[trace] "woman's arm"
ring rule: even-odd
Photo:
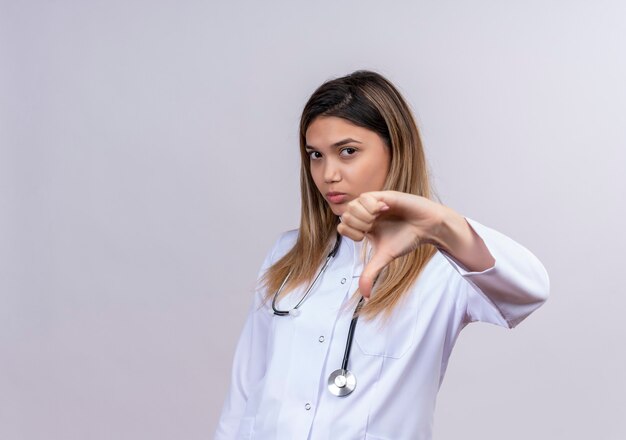
[[[509,237],[474,220],[462,216],[445,207],[449,218],[444,220],[437,236],[433,238],[435,244],[466,282],[466,321],[483,321],[513,328],[547,300],[550,288],[549,276],[541,261],[529,250]]]
[[[337,228],[340,233],[360,242],[366,234],[373,245],[372,257],[362,272],[359,283],[360,290],[366,298],[370,295],[373,282],[380,271],[391,261],[426,243],[435,245],[472,288],[466,291],[468,320],[483,320],[513,327],[545,301],[549,291],[549,279],[544,266],[529,250],[505,235],[462,216],[450,208],[420,196],[396,191],[375,191],[361,194],[358,198],[349,202]]]
[[[437,247],[451,256],[467,271],[478,272],[486,270],[494,266],[495,260],[482,239],[469,224],[464,217],[452,209],[443,205],[439,205],[439,209],[438,220],[430,235],[430,240]]]

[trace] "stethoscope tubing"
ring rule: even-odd
[[[317,282],[319,278],[325,271],[330,261],[337,254],[341,241],[341,235],[337,232],[337,238],[334,247],[328,255],[322,267],[308,288],[303,296],[293,309],[285,311],[286,310],[280,310],[276,308],[276,300],[292,273],[290,269],[288,274],[277,291],[274,295],[272,301],[272,308],[275,315],[282,316],[291,315],[293,310],[298,310],[301,305],[304,301]]]
[[[347,366],[351,349],[355,327],[358,320],[358,316],[357,314],[361,307],[364,301],[364,297],[361,297],[355,309],[350,325],[345,349],[341,369],[347,372]]]
[[[328,388],[333,395],[340,397],[345,397],[354,391],[356,384],[356,377],[348,369],[348,365],[355,329],[358,319],[358,313],[364,302],[364,297],[361,297],[355,309],[349,328],[341,368],[332,372],[328,381]],[[276,300],[290,276],[291,270],[273,297],[272,304],[273,313],[278,316],[283,316],[292,315],[297,316],[299,307],[307,297],[321,275],[326,269],[330,260],[337,254],[341,240],[341,236],[338,232],[334,247],[328,255],[322,267],[308,288],[303,296],[293,309],[286,311],[276,309]]]

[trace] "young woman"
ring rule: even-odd
[[[259,282],[234,357],[230,388],[217,429],[215,439],[343,439],[430,440],[436,398],[453,345],[462,328],[472,321],[482,321],[513,328],[546,300],[550,283],[544,266],[529,250],[508,237],[433,200],[419,132],[409,108],[395,87],[381,75],[367,71],[359,71],[323,84],[315,91],[304,108],[300,124],[301,178],[301,227],[283,233],[268,253],[259,273]]]

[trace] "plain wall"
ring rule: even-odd
[[[228,385],[232,357],[263,256],[281,232],[299,226],[298,118],[308,96],[325,80],[362,68],[378,70],[394,82],[412,105],[421,130],[437,193],[444,204],[519,241],[537,255],[548,269],[552,288],[549,302],[512,331],[486,324],[472,324],[461,333],[438,399],[435,439],[626,439],[625,290],[621,283],[626,242],[623,230],[626,194],[626,4],[622,1],[334,1],[307,2],[95,1],[1,1],[0,6],[0,438],[10,440],[211,439]]]

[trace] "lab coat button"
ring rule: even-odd
[[[341,280],[341,284],[345,284],[346,280],[347,282],[346,278],[342,278]]]
[[[322,343],[324,342],[325,338],[323,335],[319,337],[319,342]]]
[[[310,403],[306,403],[305,406],[305,408],[307,411],[311,409],[311,405]]]

